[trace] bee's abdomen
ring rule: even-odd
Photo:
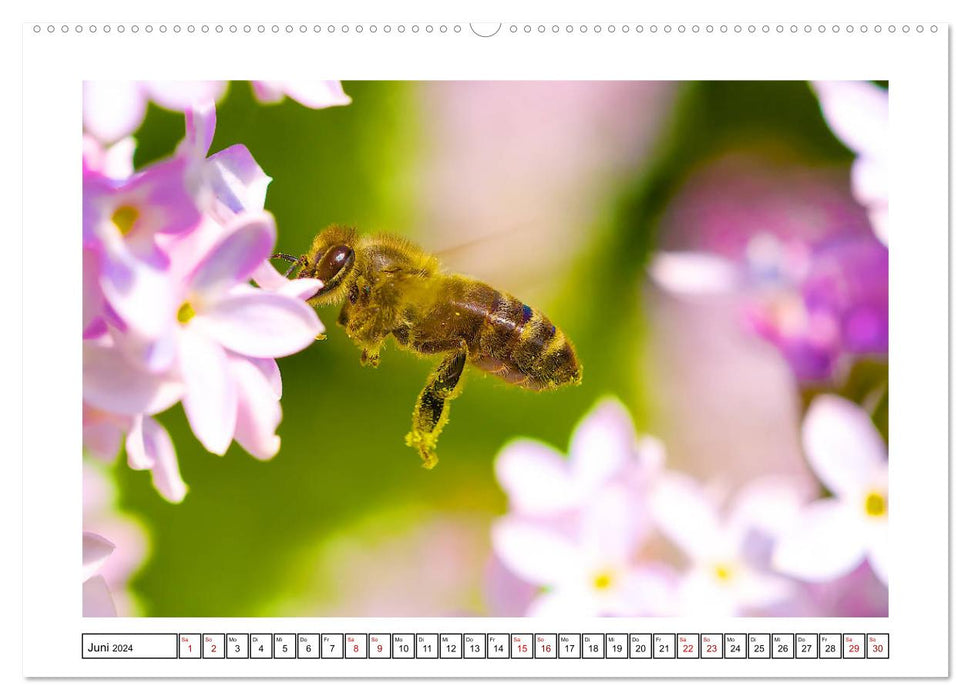
[[[566,336],[543,314],[508,294],[489,288],[489,307],[483,309],[481,326],[470,344],[471,358],[474,365],[510,383],[534,390],[542,390],[565,384],[578,383],[581,377],[581,368],[572,345]]]

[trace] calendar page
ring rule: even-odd
[[[78,17],[23,25],[24,261],[32,269],[56,269],[56,284],[24,274],[24,675],[31,677],[938,677],[948,675],[948,24],[940,22],[662,22],[636,16],[586,21],[476,22],[465,19],[157,22]]]

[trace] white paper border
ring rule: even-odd
[[[937,23],[938,32],[809,32],[735,31],[691,32],[692,23],[669,23],[673,31],[641,34],[501,31],[489,40],[450,31],[414,34],[300,31],[258,34],[200,31],[91,34],[45,30],[24,26],[24,269],[54,276],[54,283],[24,273],[24,445],[34,448],[24,453],[24,671],[26,675],[373,676],[659,675],[664,676],[947,675],[948,659],[942,648],[948,635],[948,352],[948,122],[947,27]],[[887,79],[891,81],[891,386],[891,477],[896,495],[890,522],[893,547],[889,619],[642,620],[561,620],[555,626],[526,619],[432,619],[298,620],[193,618],[86,620],[80,617],[77,527],[80,517],[80,425],[80,354],[64,352],[79,334],[80,248],[77,244],[80,209],[80,111],[63,108],[72,101],[79,106],[82,79],[267,79],[280,77],[362,79]],[[80,661],[82,632],[177,632],[569,632],[890,632],[891,661],[768,661],[656,660],[647,664],[592,660],[536,662],[490,660],[428,663],[420,661],[313,662],[309,661]]]

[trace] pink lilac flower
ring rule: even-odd
[[[152,416],[181,401],[194,431],[206,448],[222,455],[233,439],[258,459],[269,459],[279,451],[282,384],[275,358],[296,352],[311,343],[323,328],[312,309],[303,302],[322,286],[315,280],[287,280],[268,263],[276,237],[274,219],[263,209],[269,179],[242,144],[208,156],[215,129],[215,109],[212,102],[196,104],[186,112],[186,137],[173,157],[131,174],[129,138],[107,149],[86,137],[84,154],[83,353],[84,439],[89,454],[105,460],[114,459],[122,442],[131,468],[150,470],[157,490],[169,501],[180,502],[186,493],[170,436]]]
[[[688,244],[696,248],[661,251],[654,256],[650,269],[652,280],[662,288],[680,297],[700,299],[713,295],[737,298],[740,318],[748,329],[774,345],[784,356],[799,380],[811,382],[827,381],[849,361],[861,355],[885,355],[888,348],[888,288],[889,262],[886,248],[873,237],[864,215],[826,177],[787,170],[760,169],[746,160],[728,157],[706,168],[673,203],[664,227],[666,238],[681,246]]]
[[[494,524],[492,534],[494,551],[501,562],[521,579],[544,589],[528,607],[527,614],[532,616],[575,617],[610,615],[641,615],[661,613],[668,605],[672,580],[664,567],[639,562],[638,555],[641,543],[640,505],[638,495],[619,485],[601,489],[580,508],[575,536],[567,536],[555,527],[513,515],[503,517]]]
[[[749,553],[750,538],[761,535],[770,537],[787,528],[795,510],[806,498],[800,485],[779,479],[761,480],[747,486],[736,497],[732,509],[723,513],[717,497],[703,489],[699,483],[685,475],[667,472],[652,492],[650,499],[657,527],[689,558],[687,570],[677,584],[669,614],[719,616],[734,616],[751,613],[775,605],[791,596],[795,590],[793,583],[758,566]]]
[[[85,310],[87,333],[91,335],[91,326],[108,314],[107,305],[127,333],[148,344],[160,336],[173,312],[171,284],[166,272],[167,258],[159,245],[159,235],[186,235],[200,223],[202,215],[187,184],[187,161],[182,157],[159,162],[126,180],[115,181],[93,173],[85,173],[83,185],[82,237],[85,252],[84,283],[87,294]],[[143,360],[154,369],[164,365],[166,361],[148,354]]]
[[[273,394],[268,385],[257,388],[263,375],[246,367],[247,358],[270,359],[294,353],[309,345],[323,329],[315,312],[299,299],[251,287],[248,283],[257,267],[271,254],[275,238],[275,225],[268,213],[237,216],[226,228],[227,234],[183,281],[180,292],[174,343],[177,349],[179,372],[185,386],[183,405],[193,431],[205,447],[216,454],[224,454],[238,428],[244,433],[243,441],[255,444],[266,437],[260,432],[279,422],[274,411],[268,415],[264,410]],[[238,422],[240,400],[244,403],[244,421]]]
[[[251,81],[256,98],[261,102],[268,103],[274,103],[282,101],[286,96],[303,105],[316,109],[350,104],[351,100],[344,92],[340,81]]]
[[[829,581],[849,574],[866,559],[879,580],[886,585],[888,576],[888,478],[886,445],[867,414],[858,406],[838,396],[824,395],[816,398],[810,406],[803,424],[803,443],[807,458],[816,475],[834,496],[812,502],[800,510],[794,524],[779,540],[774,551],[773,562],[777,570],[800,579],[813,582]]]
[[[874,232],[885,245],[889,240],[889,94],[887,90],[865,81],[816,81],[812,85],[819,99],[823,115],[835,135],[849,148],[857,154],[851,173],[853,192],[857,200],[866,207]]]

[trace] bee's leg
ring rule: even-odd
[[[405,440],[408,445],[416,448],[422,459],[424,467],[430,469],[434,467],[438,460],[435,450],[437,439],[447,421],[448,407],[449,401],[458,395],[457,388],[466,362],[466,352],[465,347],[447,356],[431,375],[419,398],[414,410],[412,430],[406,435]]]
[[[375,348],[366,348],[362,351],[361,358],[361,362],[362,366],[378,367],[380,362],[380,347]]]

